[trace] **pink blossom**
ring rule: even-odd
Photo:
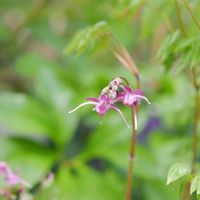
[[[107,111],[113,109],[111,110],[116,110],[120,115],[126,124],[128,128],[129,126],[123,114],[119,108],[115,105],[114,106],[114,101],[109,96],[105,94],[101,94],[98,98],[87,98],[88,101],[84,103],[81,104],[74,109],[69,112],[70,114],[72,113],[81,107],[85,106],[86,105],[92,105],[94,106],[93,110],[97,112],[101,117],[104,116]]]
[[[118,96],[124,105],[129,106],[133,106],[133,104],[134,104],[140,101],[140,100],[144,100],[148,103],[150,104],[150,103],[146,97],[145,98],[143,90],[135,89],[133,89],[127,86],[122,86],[123,92]]]
[[[145,100],[149,105],[150,103],[146,97],[145,98],[143,90],[135,89],[135,90],[127,86],[121,86],[122,90],[124,91],[120,93],[116,99],[116,101],[120,101],[125,105],[131,107],[132,107],[132,108],[134,112],[134,121],[136,131],[137,129],[137,111],[136,109],[137,103],[141,101],[141,100]]]
[[[28,187],[30,187],[30,184],[25,181],[21,178],[19,177],[17,173],[12,171],[8,165],[8,164],[2,161],[0,163],[0,175],[4,177],[6,182],[8,186],[14,186],[18,184]]]
[[[111,80],[108,86],[103,89],[99,97],[97,98],[87,98],[87,102],[81,104],[71,111],[68,113],[71,113],[82,107],[86,105],[92,105],[94,106],[93,110],[97,112],[101,117],[105,115],[108,110],[116,110],[121,116],[125,122],[128,127],[130,127],[129,126],[123,114],[120,109],[115,104],[120,102],[124,105],[130,107],[134,110],[134,117],[135,127],[137,130],[137,124],[136,107],[137,103],[141,100],[145,100],[146,102],[150,104],[148,100],[144,95],[144,94],[143,90],[135,89],[133,89],[128,86],[129,84],[127,80],[126,79],[117,77]],[[123,85],[123,80],[126,81],[126,85]]]
[[[10,170],[8,166],[5,162],[0,162],[0,175],[4,175],[8,173],[9,173]]]

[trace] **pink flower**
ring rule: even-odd
[[[9,166],[5,162],[1,161],[0,164],[0,175],[2,175],[5,179],[6,182],[8,186],[14,186],[18,184],[28,187],[30,187],[30,184],[25,181],[17,175],[17,173],[12,171]]]
[[[137,113],[136,109],[137,103],[141,101],[141,100],[145,100],[149,105],[150,103],[146,97],[145,98],[143,90],[136,89],[136,90],[133,89],[127,86],[119,86],[122,88],[123,92],[120,93],[116,99],[116,101],[120,101],[125,105],[131,107],[134,111],[134,118],[135,128],[137,131],[137,117],[136,113]]]
[[[144,100],[148,102],[150,105],[150,103],[146,97],[144,96],[144,92],[141,90],[135,90],[131,88],[128,86],[129,84],[127,80],[121,77],[118,77],[111,80],[108,86],[103,89],[100,96],[97,98],[87,98],[87,102],[81,104],[71,111],[68,113],[71,113],[75,111],[81,107],[87,105],[92,105],[94,106],[93,110],[97,112],[101,117],[105,115],[108,110],[116,110],[121,116],[125,122],[128,127],[130,127],[129,126],[123,114],[119,108],[115,105],[116,103],[121,102],[123,105],[128,106],[132,108],[134,112],[134,115],[135,129],[137,129],[137,122],[136,109],[137,103],[141,101],[139,100]],[[126,83],[126,85],[123,85],[123,79]]]
[[[4,175],[8,173],[10,169],[9,169],[8,165],[4,162],[0,162],[0,175]]]
[[[132,106],[137,103],[141,100],[145,100],[146,102],[150,104],[150,103],[146,97],[145,98],[143,90],[136,89],[136,90],[133,89],[127,86],[121,86],[123,90],[123,92],[118,95],[118,99],[120,99],[124,105],[128,106]]]
[[[72,113],[81,107],[85,106],[86,105],[92,105],[94,106],[93,110],[97,112],[101,117],[104,116],[107,111],[113,109],[111,110],[116,110],[120,115],[126,124],[128,128],[129,126],[123,114],[119,108],[118,109],[116,105],[114,105],[114,100],[106,94],[104,92],[97,98],[87,98],[88,102],[83,103],[76,107],[76,108],[69,112],[70,114]]]

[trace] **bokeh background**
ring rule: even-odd
[[[0,160],[8,162],[14,168],[18,167],[21,176],[33,185],[35,189],[31,191],[35,199],[46,200],[109,200],[123,199],[125,189],[131,133],[117,113],[109,111],[100,125],[100,119],[90,106],[82,108],[71,115],[67,112],[84,101],[88,97],[97,97],[102,89],[113,77],[122,76],[129,80],[133,89],[136,85],[135,79],[130,72],[123,67],[106,47],[102,46],[79,54],[73,53],[67,54],[66,49],[76,32],[103,20],[107,22],[118,40],[128,49],[140,71],[142,88],[152,105],[141,102],[138,118],[139,123],[133,181],[133,199],[146,200],[179,200],[179,190],[166,185],[168,168],[175,162],[191,162],[191,152],[194,104],[194,91],[187,70],[181,71],[177,65],[170,67],[172,63],[163,64],[160,60],[158,54],[162,41],[172,32],[178,30],[178,21],[175,8],[174,1],[160,0],[149,1],[87,0],[0,0],[0,140]],[[198,34],[198,30],[192,23],[182,3],[180,3],[187,29],[192,34]],[[55,174],[55,180],[48,188],[40,188],[38,183],[51,171]],[[194,0],[190,2],[196,15],[200,17],[200,1]],[[127,108],[121,107],[127,119],[131,124],[131,111]]]

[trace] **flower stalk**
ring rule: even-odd
[[[127,183],[125,195],[125,200],[131,200],[132,189],[133,179],[134,159],[135,155],[135,151],[137,135],[137,130],[136,117],[138,110],[138,105],[137,101],[133,107],[132,105],[132,135],[130,148],[129,157],[129,162],[127,179]],[[115,46],[116,51],[114,53],[115,56],[119,61],[123,65],[132,73],[136,80],[137,85],[137,89],[139,89],[141,88],[140,77],[139,69],[137,67],[132,58],[126,49],[126,48],[120,44]]]
[[[135,151],[136,141],[136,131],[135,122],[134,118],[136,110],[132,109],[132,136],[130,149],[129,160],[128,172],[127,179],[127,184],[125,196],[125,200],[130,200],[131,198],[132,184],[133,180],[132,180],[134,164]]]
[[[195,173],[196,171],[196,165],[198,154],[197,156],[198,148],[198,126],[200,115],[200,102],[199,89],[200,87],[196,79],[196,72],[194,67],[192,70],[192,77],[193,83],[195,90],[195,105],[194,122],[193,133],[193,137],[192,156],[193,154],[192,163],[192,172]]]

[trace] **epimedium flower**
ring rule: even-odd
[[[144,94],[143,90],[137,89],[133,89],[128,86],[126,86],[120,85],[120,86],[122,89],[122,91],[118,96],[116,100],[116,101],[120,101],[126,106],[132,107],[132,108],[134,111],[134,118],[135,128],[137,131],[137,114],[136,116],[137,112],[136,109],[137,105],[141,100],[145,100],[148,104],[150,104],[149,100],[144,96]]]
[[[123,114],[120,109],[116,106],[116,103],[120,102],[124,105],[132,108],[134,112],[134,115],[135,129],[137,129],[137,122],[136,109],[137,105],[141,100],[145,100],[146,101],[150,104],[148,100],[144,95],[144,94],[143,90],[136,89],[132,89],[129,85],[128,81],[124,78],[122,77],[118,77],[111,80],[108,86],[105,87],[101,92],[100,96],[97,98],[87,98],[88,101],[81,104],[71,111],[68,113],[71,113],[82,107],[86,105],[92,105],[94,106],[93,110],[97,112],[99,116],[103,117],[109,109],[110,110],[115,110],[120,114],[122,118],[125,122],[128,127],[130,127],[129,126]],[[123,84],[123,81],[125,81],[126,85]]]
[[[121,95],[122,99],[122,103],[127,106],[131,106],[140,101],[140,100],[144,100],[148,103],[150,104],[150,103],[146,97],[145,98],[143,90],[137,89],[133,89],[127,86],[123,86],[122,88],[123,90],[122,94],[121,92],[119,98]]]
[[[4,177],[7,185],[12,187],[13,186],[18,185],[18,184],[22,186],[29,187],[30,187],[30,184],[28,183],[20,177],[18,176],[17,172],[13,172],[10,168],[6,162],[0,161],[0,175]]]
[[[107,95],[107,94],[103,92],[98,98],[87,98],[88,101],[81,104],[74,109],[70,111],[69,112],[70,115],[72,113],[81,107],[85,106],[86,105],[92,105],[94,106],[93,111],[95,111],[97,112],[99,116],[103,117],[109,109],[110,110],[116,110],[120,115],[126,124],[128,128],[129,126],[121,110],[114,104],[114,99],[116,98],[113,99]]]

